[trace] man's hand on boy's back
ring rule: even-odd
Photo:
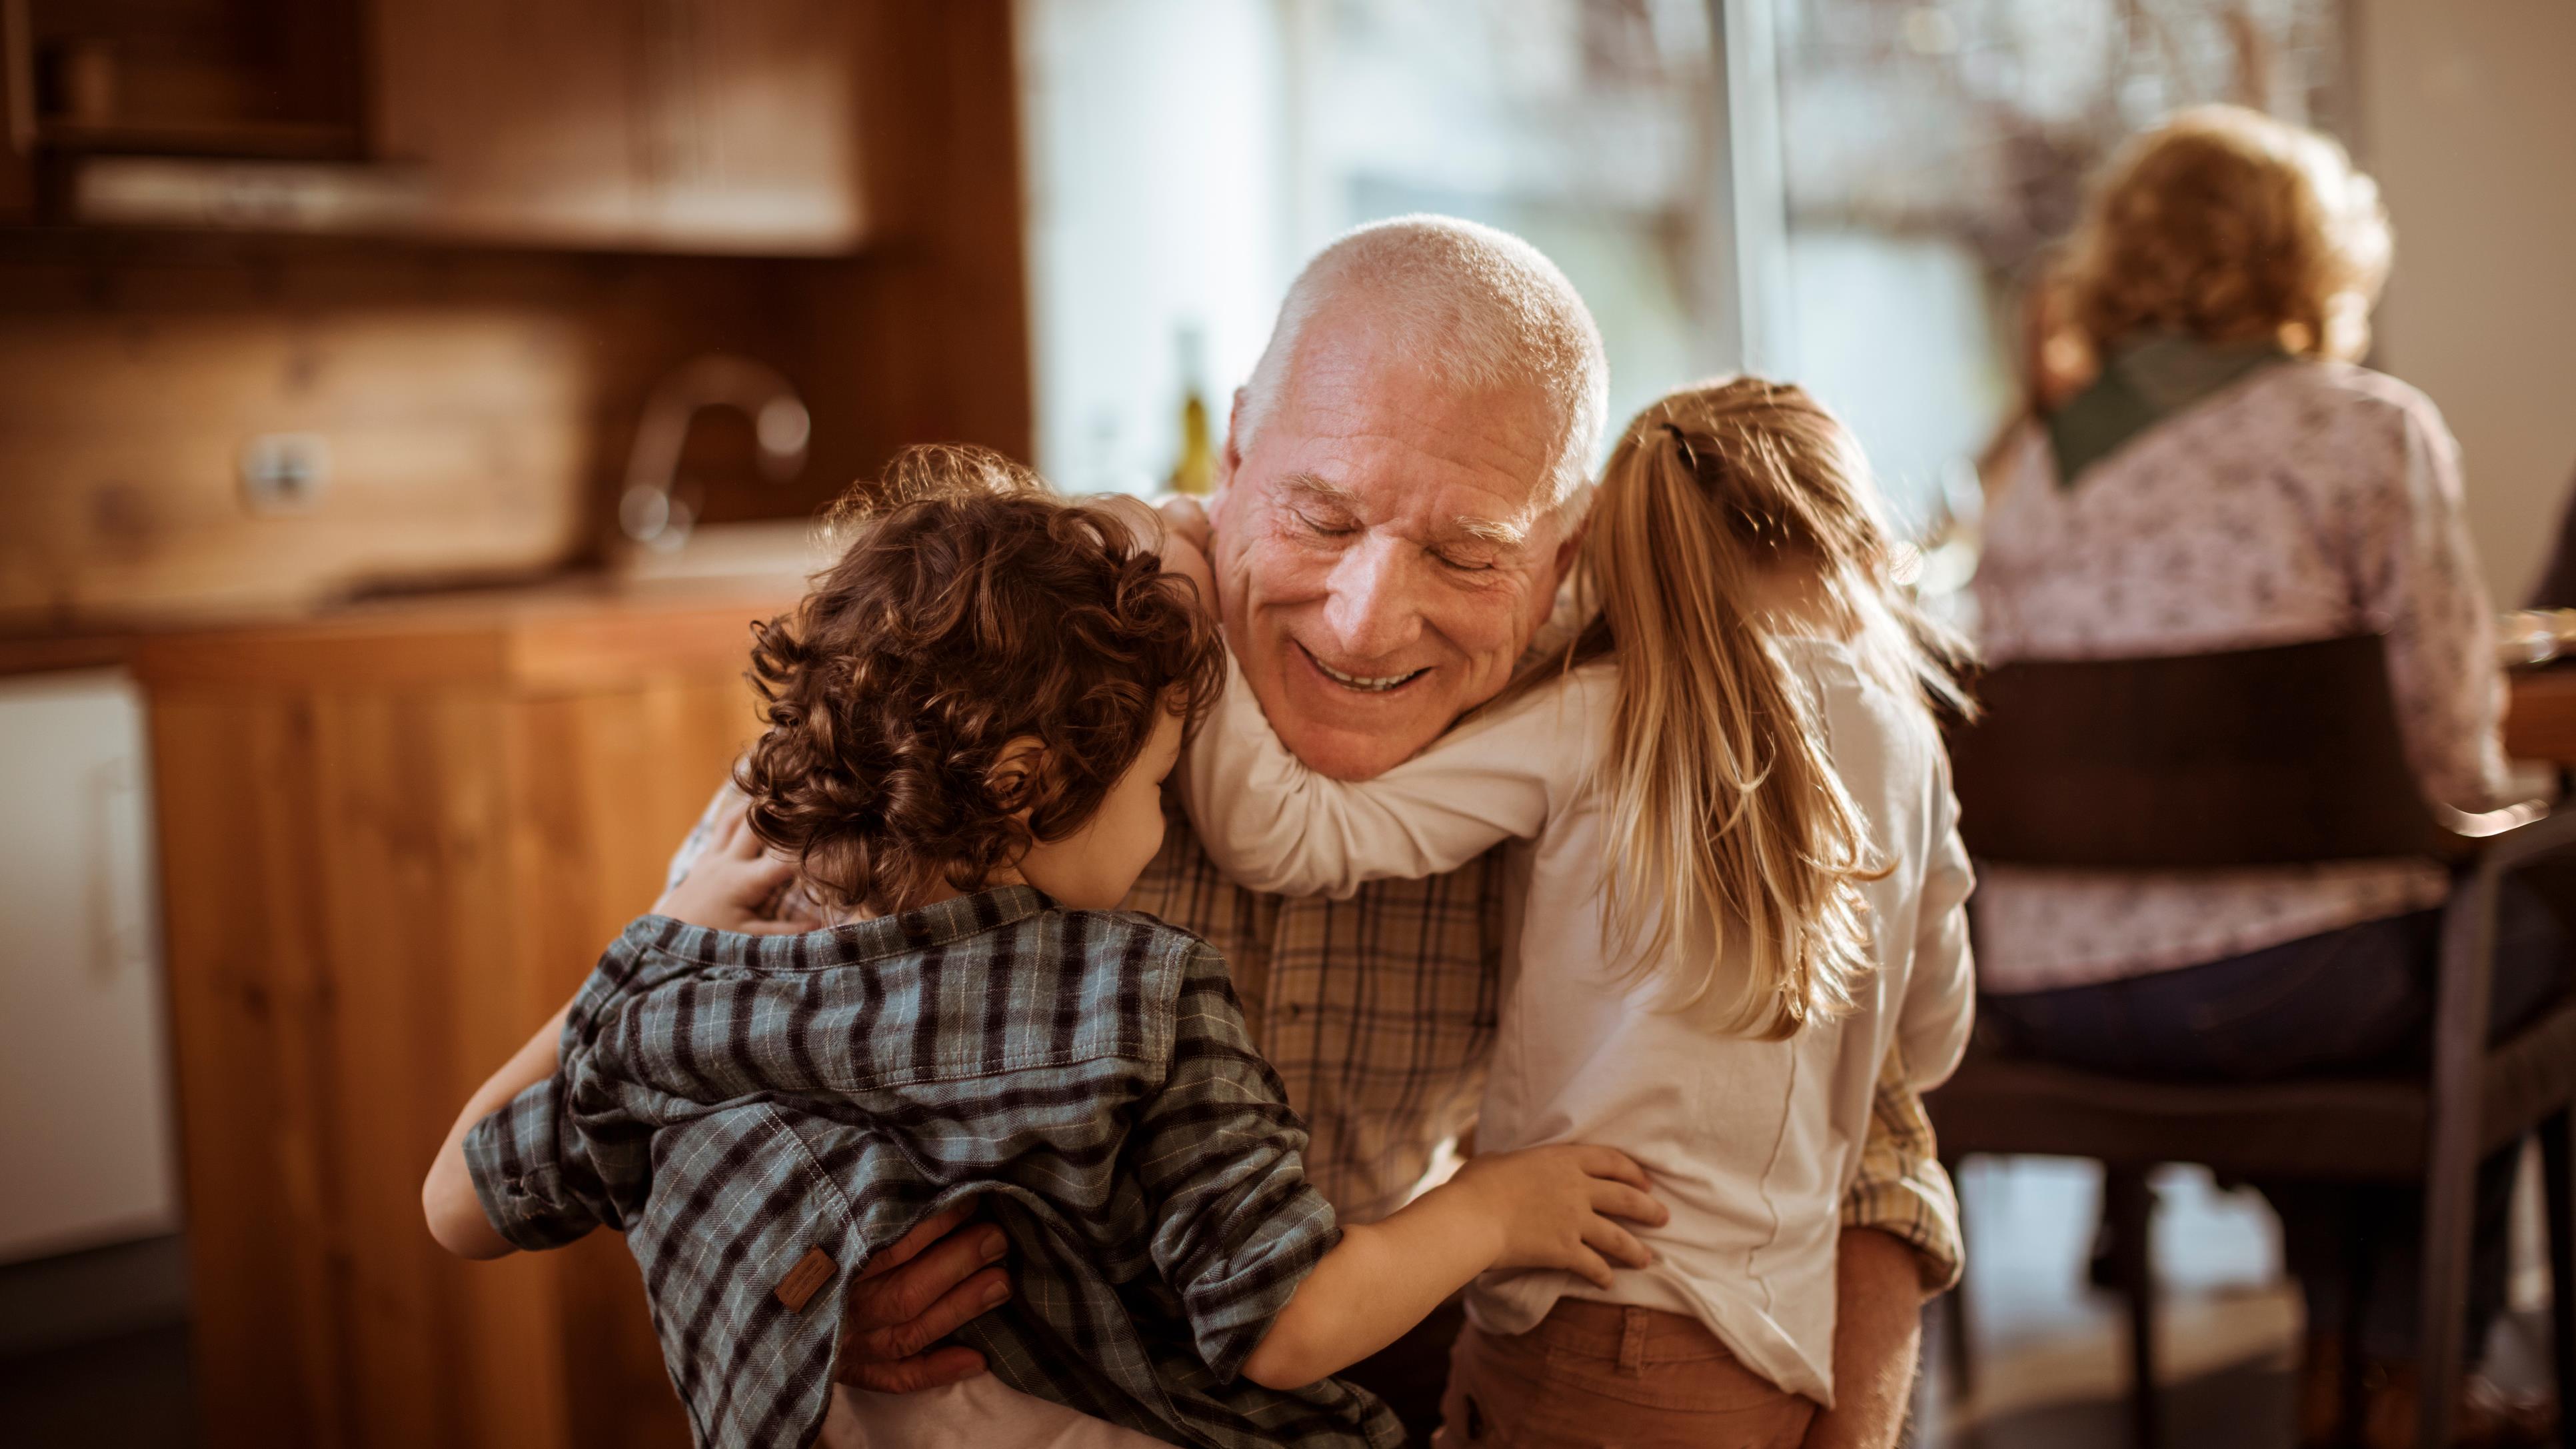
[[[1009,1300],[1005,1234],[991,1223],[971,1221],[976,1204],[968,1201],[926,1220],[893,1245],[874,1255],[850,1287],[835,1377],[860,1388],[896,1394],[929,1390],[979,1375],[988,1369],[981,1354],[967,1346],[939,1343],[969,1321]],[[716,807],[707,846],[653,906],[654,913],[712,929],[777,935],[814,929],[824,923],[798,911],[794,863],[771,857],[747,824],[745,800],[732,795]],[[1168,505],[1161,516],[1137,499],[1099,500],[1147,541],[1167,548],[1166,564],[1191,577],[1211,611],[1215,596],[1202,551],[1208,539],[1206,519],[1193,504],[1176,518]]]
[[[845,1315],[836,1377],[857,1387],[891,1393],[918,1392],[966,1379],[987,1371],[982,1354],[961,1345],[933,1346],[970,1320],[1008,1300],[1010,1289],[1007,1273],[999,1264],[1008,1242],[1000,1227],[970,1220],[977,1204],[968,1200],[922,1222],[897,1243],[873,1256],[851,1287]]]
[[[971,1221],[976,1204],[969,1200],[934,1216],[870,1259],[850,1288],[843,1325],[837,1378],[861,1388],[898,1393],[932,1389],[981,1374],[987,1369],[980,1353],[959,1345],[934,1346],[971,1319],[1009,1299],[1008,1273],[998,1264],[1008,1248],[1004,1232],[993,1224]],[[719,810],[708,846],[681,880],[655,903],[654,912],[698,926],[757,934],[791,933],[817,928],[822,922],[780,910],[794,875],[793,864],[770,857],[746,823],[744,802],[736,798]]]

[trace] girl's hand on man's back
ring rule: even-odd
[[[1646,1174],[1629,1156],[1613,1148],[1565,1143],[1471,1158],[1450,1182],[1452,1188],[1476,1195],[1504,1236],[1494,1268],[1550,1268],[1572,1271],[1602,1289],[1613,1285],[1613,1264],[1640,1269],[1652,1262],[1652,1253],[1618,1220],[1658,1227],[1668,1220],[1668,1211],[1649,1194]]]
[[[787,909],[796,868],[793,862],[773,857],[747,824],[745,800],[730,800],[719,815],[711,843],[689,868],[687,875],[654,902],[653,913],[711,929],[760,935],[793,934],[817,928],[823,923],[800,910]]]
[[[1158,552],[1165,570],[1188,578],[1197,590],[1200,607],[1212,618],[1219,610],[1208,554],[1212,536],[1209,520],[1198,500],[1184,495],[1165,498],[1158,506],[1129,495],[1097,495],[1087,501],[1126,525],[1142,547]]]

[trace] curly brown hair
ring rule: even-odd
[[[2343,149],[2324,135],[2238,107],[2205,105],[2180,112],[2131,142],[2095,184],[2073,242],[2052,275],[2053,307],[2075,331],[2069,340],[2100,357],[2141,329],[2171,329],[2221,344],[2272,339],[2293,353],[2351,360],[2367,349],[2369,314],[2389,271],[2393,241],[2375,183],[2352,167]]]
[[[1161,571],[1159,555],[1109,510],[1062,500],[1028,471],[980,448],[909,449],[876,483],[855,488],[834,513],[849,547],[793,611],[756,628],[750,676],[769,726],[735,770],[755,834],[799,862],[809,891],[826,906],[884,914],[915,908],[947,890],[974,890],[1040,840],[1058,840],[1082,827],[1141,753],[1166,711],[1195,723],[1223,685],[1224,647],[1187,579]],[[1032,736],[1044,749],[1033,773],[1005,767],[1009,743]]]

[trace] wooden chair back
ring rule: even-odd
[[[2465,844],[2437,821],[2408,765],[2391,695],[2383,637],[2368,635],[2223,653],[2098,661],[2015,662],[1989,671],[1977,685],[1982,718],[1953,728],[1950,744],[1965,841],[1973,857],[2000,863],[2105,869],[2210,869],[2408,856],[2451,857]]]

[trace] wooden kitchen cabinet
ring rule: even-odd
[[[665,594],[567,587],[352,611],[326,621],[151,638],[133,656],[149,705],[203,1437],[210,1446],[375,1446],[645,1449],[689,1443],[624,1242],[604,1231],[568,1250],[475,1265],[447,1257],[426,1234],[417,1196],[424,1171],[464,1097],[575,989],[605,943],[658,893],[666,861],[757,724],[745,683],[750,624],[792,601],[794,580]]]
[[[848,253],[866,236],[860,150],[860,29],[867,6],[843,0],[376,0],[373,152],[382,160],[420,166],[431,188],[425,230],[463,240],[558,246],[786,255]]]
[[[398,235],[494,245],[749,255],[848,255],[870,236],[860,103],[873,75],[922,63],[885,46],[909,0],[117,0],[0,0],[0,221]]]

